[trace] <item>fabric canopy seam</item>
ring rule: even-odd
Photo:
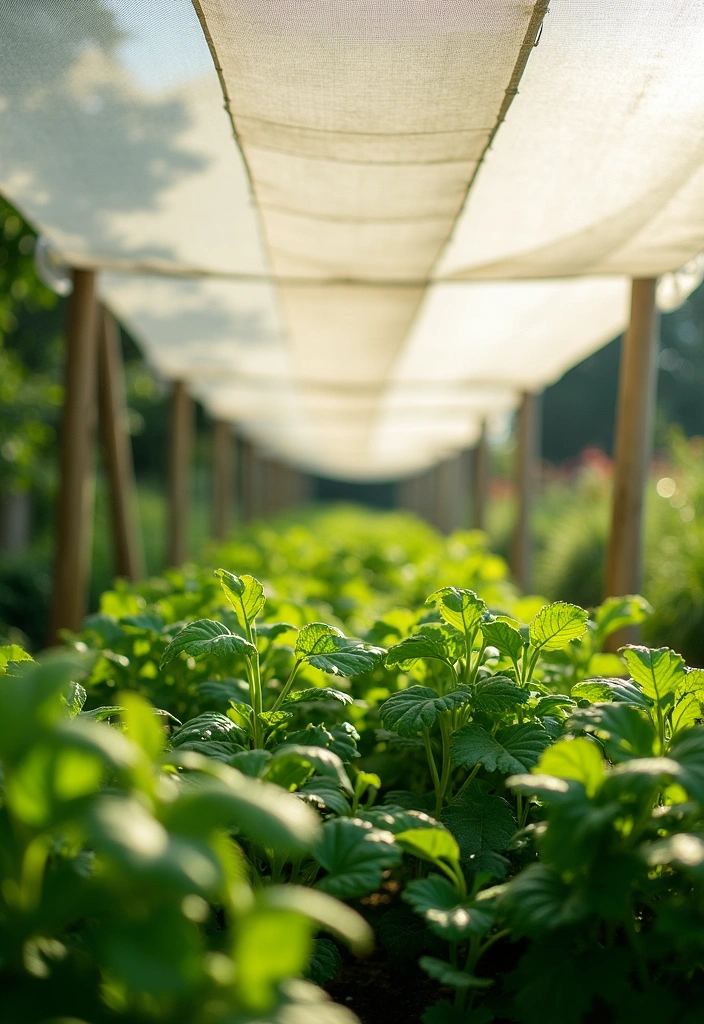
[[[466,207],[473,187],[489,150],[518,92],[518,88],[533,50],[539,41],[544,19],[548,11],[550,0],[536,0],[505,94],[495,122],[468,182],[464,197],[442,246],[438,252],[428,274],[428,280],[434,284],[434,273],[441,264],[442,257],[451,241],[455,230]],[[414,324],[419,316],[433,284],[427,283],[422,301],[418,303],[404,342],[410,337]],[[378,429],[383,421],[386,410],[383,398],[374,417],[374,429]],[[392,368],[387,379],[385,391],[387,398],[394,392],[394,372]],[[394,362],[397,367],[405,344],[402,344]]]

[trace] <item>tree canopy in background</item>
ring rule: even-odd
[[[621,342],[620,337],[568,371],[560,381],[545,391],[543,402],[543,457],[553,463],[576,457],[587,447],[597,447],[611,454],[613,440]],[[662,317],[657,397],[656,445],[663,442],[667,424],[679,424],[689,436],[704,436],[704,404],[702,398],[704,383],[704,286],[700,286],[679,309]]]

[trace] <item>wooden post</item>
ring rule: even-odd
[[[179,566],[187,559],[187,535],[188,511],[190,502],[192,433],[193,429],[193,404],[183,381],[175,381],[173,389],[171,410],[168,493],[168,548],[167,553],[168,565]]]
[[[255,515],[253,478],[254,474],[254,454],[252,442],[245,438],[241,438],[240,443],[241,473],[241,514],[244,522],[251,522]]]
[[[528,592],[532,584],[532,534],[531,525],[533,505],[538,481],[540,445],[540,397],[527,392],[523,394],[517,417],[517,446],[516,485],[518,508],[516,531],[514,537],[512,566],[514,578],[523,592]]]
[[[471,496],[472,500],[472,525],[475,529],[482,530],[486,529],[486,512],[489,484],[489,452],[488,448],[486,422],[482,422],[480,437],[473,451],[472,466]]]
[[[645,492],[651,452],[656,383],[656,363],[659,329],[659,318],[656,308],[656,279],[633,280],[630,323],[623,340],[620,367],[615,446],[611,530],[607,555],[605,579],[605,596],[622,596],[639,593],[642,585],[643,516]],[[618,639],[623,643],[633,639],[622,634]]]
[[[112,315],[104,306],[98,312],[98,405],[104,460],[108,481],[116,569],[118,574],[134,581],[144,577],[144,558],[138,519],[136,490],[132,452],[128,431],[124,377],[118,325]]]
[[[65,394],[62,420],[60,451],[60,470],[53,592],[50,619],[50,643],[57,642],[59,629],[78,631],[86,612],[88,587],[90,575],[93,512],[96,414],[97,326],[96,277],[93,271],[77,270],[73,274],[73,291],[69,305],[66,341]]]
[[[227,536],[232,517],[235,485],[235,441],[230,423],[218,419],[214,424],[213,437],[213,503],[212,534],[217,541],[223,541]]]

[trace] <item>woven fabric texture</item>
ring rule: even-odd
[[[100,292],[166,377],[183,379],[214,415],[231,419],[259,445],[303,467],[349,478],[378,478],[413,473],[474,442],[482,419],[512,408],[522,390],[540,389],[622,330],[628,317],[629,277],[663,275],[659,295],[670,309],[701,280],[704,243],[704,0],[550,0],[510,0],[26,0],[3,0],[0,11],[0,189],[41,231],[68,264],[101,270]]]

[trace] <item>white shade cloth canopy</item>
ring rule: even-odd
[[[681,301],[702,276],[695,259],[704,247],[704,0],[550,0],[505,0],[155,0],[5,0],[0,6],[0,190],[25,214],[69,265],[100,270],[100,293],[164,376],[183,380],[214,416],[230,420],[270,453],[306,469],[349,479],[389,478],[415,473],[475,441],[483,419],[513,407],[523,390],[540,390],[624,329],[631,276],[660,276],[664,305]]]

